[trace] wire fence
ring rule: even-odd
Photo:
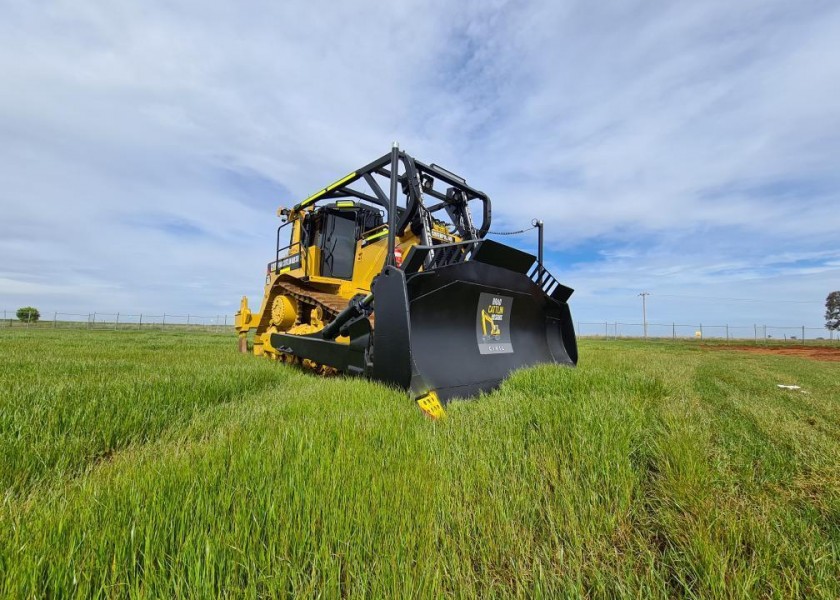
[[[575,322],[576,336],[614,340],[627,338],[656,340],[667,339],[698,339],[764,342],[779,341],[806,343],[840,342],[840,332],[835,332],[819,326],[784,326],[765,324],[740,325],[722,324],[652,323],[630,323],[613,321],[593,322]],[[177,329],[217,331],[232,329],[234,322],[234,315],[217,315],[126,313],[79,313],[57,312],[42,314],[38,320],[16,318],[16,311],[3,310],[0,327],[26,327],[38,329],[49,328],[64,328],[110,330]]]
[[[48,314],[41,314],[39,319],[25,318],[21,320],[16,315],[16,311],[4,310],[0,327],[24,327],[40,329],[47,328],[62,328],[116,330],[175,329],[222,331],[233,326],[234,320],[233,315],[214,315],[174,314],[166,313],[158,314],[140,313],[136,314],[124,313],[104,313],[100,312],[84,313],[55,312]]]
[[[799,343],[816,343],[828,341],[840,341],[840,332],[835,332],[824,327],[812,326],[784,326],[764,324],[741,325],[719,324],[651,323],[605,322],[576,322],[576,332],[579,337],[595,337],[605,339],[640,338],[645,339],[705,339],[733,341],[752,341],[756,342],[783,341]]]

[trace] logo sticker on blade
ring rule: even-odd
[[[514,352],[510,337],[510,322],[513,299],[508,296],[481,292],[479,298],[476,321],[476,331],[478,346],[480,354],[495,354],[510,353]]]

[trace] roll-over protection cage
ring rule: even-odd
[[[298,211],[321,201],[353,198],[381,207],[387,215],[388,231],[388,252],[386,264],[394,265],[395,238],[403,235],[407,227],[418,222],[425,226],[419,229],[423,245],[431,246],[430,231],[433,216],[440,211],[445,211],[454,229],[452,233],[464,240],[482,239],[489,231],[491,220],[491,201],[486,194],[468,185],[464,179],[435,164],[426,165],[402,151],[395,145],[391,153],[385,155],[310,196],[295,206],[292,210]],[[481,202],[481,223],[477,227],[473,222],[469,204],[475,201]],[[438,202],[427,206],[423,196],[433,198]],[[399,190],[404,198],[404,206],[400,205]],[[388,183],[389,195],[382,187]]]

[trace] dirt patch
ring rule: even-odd
[[[840,362],[840,348],[820,346],[795,346],[791,345],[781,346],[724,345],[703,345],[702,347],[707,350],[731,350],[740,351],[758,354],[771,355],[795,356],[820,361],[833,361]]]

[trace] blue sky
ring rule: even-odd
[[[0,26],[0,276],[0,310],[33,303],[44,311],[233,313],[243,293],[259,298],[265,265],[272,256],[277,206],[289,204],[387,151],[394,140],[418,158],[455,170],[494,199],[494,229],[519,229],[538,216],[545,221],[550,270],[576,291],[571,304],[576,321],[640,321],[640,291],[648,291],[648,319],[661,322],[820,325],[826,293],[840,287],[840,5],[835,2],[468,2],[330,3],[308,2],[4,2]],[[535,242],[534,235],[514,238],[523,248]]]

